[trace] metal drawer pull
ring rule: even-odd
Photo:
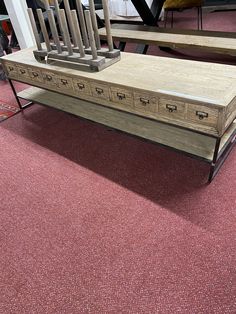
[[[78,88],[81,90],[85,88],[85,85],[81,83],[77,83]]]
[[[125,94],[121,93],[117,93],[117,96],[119,100],[122,100],[126,98]]]
[[[27,73],[26,72],[25,70],[21,69],[20,68],[20,73],[23,74]]]
[[[63,85],[67,85],[68,83],[69,82],[65,79],[61,79],[61,81]]]
[[[38,77],[40,75],[36,72],[32,72],[33,77]]]
[[[46,75],[47,82],[48,81],[52,81],[52,76],[48,75]]]
[[[10,66],[9,69],[9,71],[14,71],[14,68]]]
[[[140,97],[140,101],[143,106],[145,106],[150,103],[149,99],[141,98]]]
[[[99,88],[97,88],[95,89],[98,95],[100,95],[104,93],[103,89]]]
[[[196,114],[200,120],[203,120],[204,118],[208,118],[208,113],[199,111],[196,111]]]
[[[177,111],[177,106],[176,105],[166,104],[166,110],[167,108],[170,113],[171,113],[175,111]]]

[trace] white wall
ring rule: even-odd
[[[9,16],[17,38],[21,49],[30,47],[35,45],[35,42],[33,34],[28,15],[27,10],[26,0],[4,0],[8,13]]]

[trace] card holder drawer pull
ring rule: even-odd
[[[149,99],[147,99],[140,97],[140,99],[139,99],[141,104],[144,106],[145,106],[150,103]]]
[[[14,67],[10,66],[9,65],[9,69],[10,73],[12,71],[14,71]]]
[[[38,77],[40,75],[36,72],[32,72],[33,77]]]
[[[208,113],[200,111],[196,111],[196,114],[200,120],[203,120],[204,118],[208,118]]]
[[[77,83],[78,88],[81,90],[85,88],[85,85],[82,83]]]
[[[176,105],[166,104],[166,109],[171,113],[175,111],[177,111],[177,106]]]
[[[48,81],[52,81],[52,76],[48,75],[46,75],[46,80]]]
[[[104,90],[100,88],[95,88],[96,91],[98,95],[100,95],[104,93]]]
[[[68,83],[69,82],[65,79],[61,79],[61,81],[63,85],[67,85]]]
[[[20,69],[20,73],[23,74],[27,73],[26,72],[24,69]]]
[[[121,93],[117,93],[117,96],[119,100],[122,100],[126,98],[125,94]]]

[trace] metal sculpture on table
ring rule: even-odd
[[[43,14],[41,9],[37,9],[37,14],[41,31],[44,39],[45,44],[42,45],[32,9],[28,8],[28,12],[32,27],[37,47],[37,50],[34,51],[34,56],[38,62],[56,63],[56,65],[60,65],[77,68],[89,68],[95,71],[99,71],[120,60],[120,50],[114,49],[110,23],[109,12],[107,0],[102,0],[103,3],[104,17],[107,36],[107,41],[108,47],[101,47],[101,43],[99,38],[97,21],[95,11],[94,0],[89,0],[89,10],[83,10],[81,0],[76,0],[77,10],[71,10],[69,4],[69,0],[63,0],[64,4],[65,10],[59,8],[58,0],[54,0],[54,9],[50,8],[48,0],[44,0],[51,33],[52,35],[52,41],[50,41],[44,19]],[[54,11],[55,9],[58,24],[62,40],[61,42],[54,15]]]

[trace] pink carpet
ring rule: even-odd
[[[0,313],[7,314],[30,313],[45,314],[111,313],[212,314],[236,314],[236,201],[235,197],[236,175],[236,150],[234,149],[216,178],[210,185],[205,184],[209,167],[204,163],[160,147],[108,129],[55,110],[35,105],[0,124]],[[15,103],[6,83],[0,86],[0,98],[6,97],[10,103]]]

